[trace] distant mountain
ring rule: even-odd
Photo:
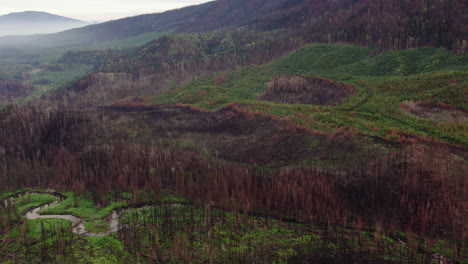
[[[410,1],[390,0],[219,0],[198,5],[169,11],[162,13],[136,16],[47,35],[0,37],[0,57],[3,50],[17,48],[28,50],[39,48],[76,48],[151,35],[158,36],[169,33],[183,33],[206,32],[228,27],[247,26],[259,32],[266,32],[280,30],[289,32],[296,37],[301,36],[305,42],[352,43],[373,47],[379,50],[402,49],[427,46],[444,47],[458,53],[464,53],[468,50],[467,16],[465,11],[467,7],[466,0],[437,1],[433,0]]]
[[[47,13],[45,12],[28,11],[24,12],[12,13],[0,16],[0,36],[11,35],[25,35],[40,34],[53,33],[88,25],[88,23],[86,22],[70,18]]]
[[[9,47],[27,46],[34,43],[30,48],[39,46],[44,47],[76,47],[105,42],[126,39],[149,33],[158,32],[182,32],[186,33],[210,31],[225,27],[245,25],[250,21],[267,14],[275,10],[282,10],[286,5],[290,5],[291,0],[220,0],[168,11],[161,13],[140,15],[89,26],[44,36],[28,36],[0,38],[0,48]],[[301,3],[305,0],[295,0],[291,2],[297,2]]]

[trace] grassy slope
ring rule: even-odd
[[[468,83],[468,56],[455,57],[445,50],[429,47],[400,51],[391,51],[372,58],[368,55],[371,51],[366,48],[353,45],[341,45],[311,44],[264,66],[249,66],[227,74],[228,81],[220,85],[216,85],[211,78],[199,80],[190,84],[182,89],[158,96],[153,101],[158,104],[172,104],[176,103],[191,104],[213,110],[231,102],[238,102],[250,107],[251,111],[267,113],[288,118],[304,126],[331,133],[340,127],[348,125],[355,127],[362,133],[393,139],[398,132],[419,136],[434,138],[447,142],[467,146],[467,124],[444,122],[437,123],[430,120],[417,118],[402,111],[399,106],[406,100],[420,100],[432,102],[442,102],[464,110],[468,109],[466,98]],[[260,101],[256,98],[264,89],[264,84],[277,75],[296,74],[310,76],[319,76],[349,83],[357,87],[356,93],[346,104],[336,107],[305,105],[288,105]]]

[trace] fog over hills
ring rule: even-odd
[[[343,0],[339,1],[327,0],[220,0],[159,13],[141,15],[83,27],[72,23],[71,27],[81,27],[46,35],[24,36],[3,36],[0,26],[0,57],[5,55],[10,56],[12,50],[22,53],[38,49],[57,48],[75,48],[115,41],[125,40],[141,44],[151,40],[151,36],[158,36],[170,33],[184,33],[205,32],[230,27],[247,26],[263,31],[281,30],[294,31],[293,36],[303,36],[305,41],[330,43],[343,42],[376,47],[380,50],[412,48],[428,46],[444,47],[457,53],[464,53],[467,48],[467,32],[464,12],[466,5],[464,0],[453,0],[450,5],[443,1],[434,1],[426,0],[413,5],[411,2],[394,0]],[[16,29],[9,33],[19,35],[20,31]],[[53,25],[67,25],[62,21]],[[0,24],[5,24],[0,17]]]
[[[12,13],[0,16],[0,36],[11,35],[21,35],[42,34],[59,32],[64,30],[81,27],[89,24],[90,23],[66,17],[56,15],[44,12],[28,11],[24,12]]]

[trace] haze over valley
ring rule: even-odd
[[[90,23],[82,21],[42,12],[28,11],[17,13],[12,13],[0,16],[0,36],[11,35],[26,35],[39,34],[54,33],[74,28],[84,27]]]

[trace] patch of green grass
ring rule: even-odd
[[[65,200],[54,206],[41,210],[39,214],[52,214],[73,215],[79,217],[83,219],[87,222],[92,222],[103,218],[109,215],[116,209],[124,207],[129,204],[126,202],[112,202],[107,206],[103,208],[98,208],[95,203],[84,195],[78,196],[71,192],[65,193],[67,197]]]
[[[111,263],[135,263],[136,260],[134,260],[132,255],[124,249],[124,244],[113,235],[102,237],[85,237],[84,239],[86,242],[86,246],[90,248],[90,251],[94,253],[92,261],[90,260],[93,263],[100,263],[104,264]]]
[[[31,82],[37,88],[31,96],[36,96],[45,94],[51,91],[62,87],[68,83],[80,78],[84,76],[92,70],[92,66],[86,65],[63,65],[64,69],[59,71],[55,71],[45,70],[32,75]]]
[[[30,188],[21,188],[13,191],[7,191],[9,192],[4,191],[0,191],[0,201],[12,196],[13,196],[20,193],[28,191],[32,191],[32,189]]]
[[[94,233],[100,233],[106,231],[108,231],[110,228],[109,222],[107,221],[100,220],[96,220],[92,222],[86,222],[85,225],[86,231]]]
[[[278,72],[290,74],[294,74],[311,75],[328,73],[339,74],[345,73],[344,76],[350,76],[350,73],[344,72],[336,72],[336,69],[349,65],[354,64],[359,61],[366,60],[368,57],[369,49],[355,45],[347,45],[335,44],[331,45],[323,44],[310,44],[303,48],[289,54],[271,63],[272,69]]]
[[[27,220],[27,227],[26,227],[28,234],[29,237],[33,239],[40,239],[43,234],[43,229],[45,229],[49,232],[53,230],[58,233],[61,229],[65,230],[69,230],[71,225],[71,222],[67,220],[61,219],[36,219],[32,220]]]
[[[310,44],[304,48],[288,54],[282,58],[272,63],[275,70],[282,72],[291,74],[322,75],[342,80],[348,78],[365,77],[390,76],[406,76],[436,71],[441,71],[464,70],[468,69],[468,56],[453,56],[446,50],[441,48],[427,47],[415,49],[391,51],[387,51],[375,57],[369,57],[369,49],[355,45],[331,44]]]
[[[39,207],[40,206],[46,204],[51,203],[57,200],[58,199],[54,196],[49,194],[38,194],[32,193],[34,194],[28,194],[28,195],[13,199],[13,201],[15,204],[19,212],[23,214],[30,209]]]
[[[77,263],[81,264],[90,263],[135,263],[137,262],[131,254],[125,250],[122,242],[113,235],[102,237],[85,237],[71,233],[70,222],[66,220],[58,219],[37,219],[35,220],[28,220],[27,223],[10,231],[7,236],[11,242],[2,246],[2,263]]]
[[[103,208],[98,208],[92,200],[88,198],[84,195],[80,196],[75,196],[75,194],[71,192],[64,194],[68,197],[65,200],[54,206],[43,209],[39,213],[45,215],[49,214],[66,215],[72,215],[83,219],[86,221],[85,226],[87,231],[95,233],[98,233],[109,230],[109,225],[108,221],[104,221],[103,219],[111,214],[115,210],[126,206],[129,204],[126,202],[113,202],[107,206]]]
[[[441,141],[459,145],[468,145],[468,123],[455,123],[449,120],[438,122],[413,116],[404,112],[399,106],[406,101],[414,101],[441,102],[464,110],[468,109],[467,97],[468,93],[468,56],[453,56],[447,50],[431,47],[387,52],[375,57],[368,57],[369,49],[355,45],[333,44],[310,44],[266,65],[258,66],[248,66],[224,75],[225,83],[216,83],[213,76],[198,80],[180,89],[156,96],[154,100],[154,104],[189,104],[211,110],[216,110],[229,103],[236,102],[252,112],[270,114],[289,119],[305,127],[325,132],[332,133],[342,126],[352,126],[362,133],[391,140],[398,139],[394,135],[400,133],[433,138]],[[266,83],[275,76],[295,74],[310,76],[319,76],[345,82],[356,87],[356,93],[342,106],[291,105],[259,101],[258,96],[264,91]]]

